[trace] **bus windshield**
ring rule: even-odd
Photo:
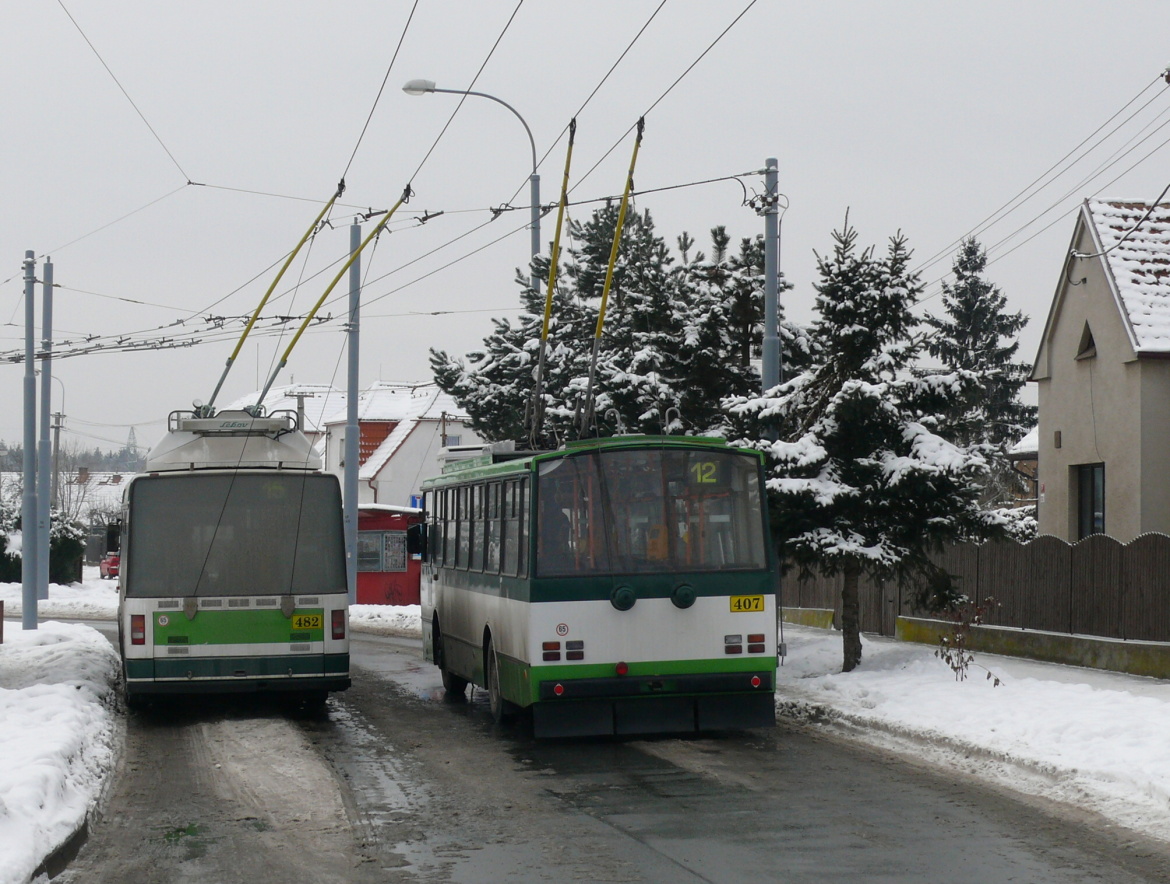
[[[131,488],[125,583],[126,595],[136,597],[225,596],[346,592],[346,583],[339,486],[334,476],[285,474],[186,474],[140,477]]]
[[[542,577],[600,573],[681,572],[767,568],[757,458],[745,453],[665,449],[603,450],[544,462],[539,467],[537,489],[538,500],[537,575]]]

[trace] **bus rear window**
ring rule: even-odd
[[[135,597],[223,596],[346,592],[339,484],[333,476],[285,474],[180,474],[139,478],[131,488],[129,541],[125,560],[129,566],[124,577],[127,595]]]
[[[640,449],[596,452],[544,462],[539,468],[538,494],[537,576],[665,571],[679,572],[766,568],[767,562],[757,460],[752,456],[730,452],[658,449]]]

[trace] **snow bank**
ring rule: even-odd
[[[49,584],[49,599],[39,600],[37,606],[38,618],[104,620],[115,620],[117,615],[117,596],[116,581],[100,579],[97,567],[86,567],[83,582],[69,585]],[[0,583],[0,600],[4,601],[5,618],[20,618],[23,610],[22,587],[20,583]]]
[[[349,619],[351,630],[386,635],[412,636],[417,637],[421,636],[421,610],[419,605],[399,606],[373,605],[352,605],[349,610]]]
[[[1098,812],[1120,824],[1170,841],[1170,755],[1164,746],[1170,727],[1170,682],[978,653],[968,679],[960,682],[929,647],[865,635],[862,666],[850,674],[841,674],[841,633],[785,625],[789,656],[778,677],[778,708],[782,714],[806,718],[869,743],[905,752],[944,766],[962,770],[1020,790]],[[989,670],[1002,681],[997,688],[986,676]]]
[[[48,621],[29,631],[6,624],[4,645],[0,645],[0,884],[17,884],[28,880],[42,861],[75,833],[97,801],[117,759],[113,690],[118,676],[118,654],[107,639],[89,626]]]

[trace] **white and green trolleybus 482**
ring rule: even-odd
[[[127,701],[133,705],[153,695],[261,691],[293,693],[316,704],[349,685],[348,608],[340,488],[335,476],[321,472],[320,460],[290,413],[258,418],[240,411],[227,411],[206,419],[184,412],[171,413],[167,434],[149,454],[144,471],[133,478],[124,492],[121,572],[119,579],[119,633]]]
[[[462,692],[470,682],[486,688],[495,720],[530,708],[536,737],[702,731],[773,725],[777,655],[776,562],[768,536],[761,454],[705,438],[625,436],[572,443],[555,452],[492,454],[453,463],[424,485],[428,537],[422,591],[422,622],[425,657],[439,666],[447,692]]]

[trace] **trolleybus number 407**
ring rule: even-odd
[[[739,595],[737,596],[730,596],[730,611],[734,613],[759,612],[764,611],[764,595]]]

